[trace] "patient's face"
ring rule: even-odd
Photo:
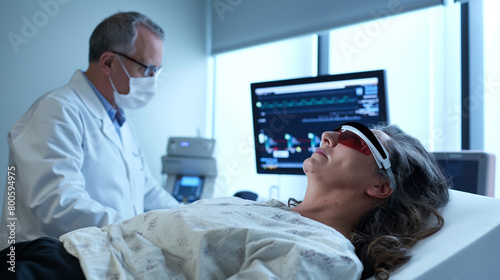
[[[368,185],[380,180],[380,176],[378,172],[378,167],[372,153],[366,154],[344,144],[339,144],[338,140],[339,132],[327,131],[322,134],[322,145],[312,156],[304,161],[303,168],[308,178],[326,188],[341,188],[350,191],[357,191]],[[382,132],[378,131],[374,131],[375,136],[384,142],[388,136]]]

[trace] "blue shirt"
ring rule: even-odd
[[[121,134],[120,129],[123,124],[126,120],[126,118],[124,112],[121,108],[117,107],[117,109],[111,106],[111,105],[102,95],[88,78],[82,71],[82,73],[102,103],[114,126],[121,140]]]

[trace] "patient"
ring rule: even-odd
[[[314,155],[303,163],[308,180],[308,186],[304,201],[291,210],[330,225],[348,237],[355,247],[357,256],[363,263],[364,268],[362,279],[374,275],[378,279],[387,279],[391,271],[410,260],[410,248],[418,241],[433,234],[442,228],[444,221],[439,211],[449,200],[449,180],[432,154],[427,151],[417,139],[405,133],[395,125],[386,126],[380,125],[375,127],[373,132],[385,147],[376,148],[376,138],[372,142],[374,146],[367,150],[362,142],[353,135],[335,132],[325,132],[322,137],[323,149],[329,162],[321,164],[320,160],[326,160]],[[385,154],[390,158],[390,169],[383,168]],[[354,124],[364,135],[369,136],[369,131]],[[351,147],[360,153],[354,153],[343,146]],[[363,153],[374,156],[363,157]],[[375,161],[380,162],[378,169]]]
[[[321,147],[302,164],[308,180],[306,194],[301,202],[291,199],[288,206],[276,200],[260,203],[238,198],[220,198],[203,200],[177,209],[151,211],[122,222],[101,228],[91,227],[70,232],[60,237],[65,249],[59,249],[58,256],[65,255],[69,262],[60,261],[55,270],[63,270],[62,266],[81,266],[67,269],[73,273],[74,278],[84,276],[88,279],[288,279],[360,279],[374,275],[378,279],[386,279],[394,269],[409,260],[411,247],[418,241],[438,231],[443,226],[443,219],[438,210],[448,202],[448,181],[435,160],[416,139],[404,133],[396,126],[376,126],[373,131],[357,123],[346,123],[333,131],[323,133]],[[9,249],[0,254],[0,276],[4,279],[12,279],[15,273],[7,272],[4,259]],[[16,269],[22,270],[24,255],[16,250]],[[37,247],[33,252],[41,251]]]

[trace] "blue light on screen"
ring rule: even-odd
[[[183,176],[185,177],[182,177],[181,182],[180,182],[182,186],[186,186],[195,187],[199,185],[200,183],[200,177],[187,176]]]

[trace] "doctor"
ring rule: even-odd
[[[3,211],[2,224],[7,225],[7,218],[15,218],[15,241],[19,242],[45,236],[58,238],[62,234],[82,227],[95,226],[100,227],[127,219],[149,210],[176,207],[179,203],[155,182],[135,137],[132,125],[127,119],[123,109],[136,109],[145,106],[155,94],[156,78],[161,68],[163,51],[163,30],[149,18],[136,12],[116,13],[107,18],[97,26],[90,38],[89,57],[89,68],[84,72],[77,70],[68,84],[42,96],[30,108],[13,126],[7,136],[10,149],[9,166],[15,166],[15,214],[9,216],[9,211]],[[0,229],[2,233],[1,248],[11,244],[13,232],[2,225]]]

